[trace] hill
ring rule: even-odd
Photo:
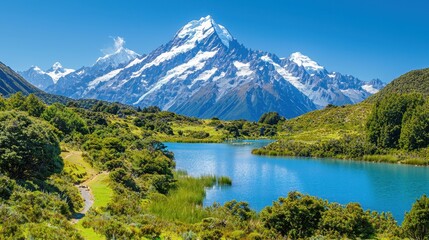
[[[385,97],[391,95],[392,93],[401,94],[415,92],[423,94],[424,98],[429,96],[429,68],[424,68],[426,69],[414,70],[406,73],[395,79],[384,88],[377,93],[371,96],[365,101],[368,102],[373,103],[380,100]]]
[[[428,121],[429,69],[422,69],[409,72],[395,79],[383,89],[363,102],[358,104],[338,107],[331,105],[324,109],[311,112],[285,122],[278,127],[278,141],[260,149],[255,149],[252,153],[264,155],[282,155],[312,157],[326,157],[372,161],[424,165],[429,164],[427,159],[429,155],[429,125]]]
[[[31,93],[36,93],[41,91],[35,87],[28,82],[18,74],[10,68],[4,64],[5,63],[0,62],[0,94],[7,97],[8,96],[17,92],[21,92],[26,95],[30,94]]]

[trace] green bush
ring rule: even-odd
[[[279,198],[279,200],[273,203],[273,206],[270,206],[263,209],[261,213],[261,220],[266,228],[275,230],[282,235],[294,239],[311,237],[317,229],[323,213],[325,210],[325,202],[317,198],[295,192],[290,192],[287,198]]]
[[[411,211],[405,214],[405,218],[402,227],[406,236],[412,239],[426,240],[429,239],[429,198],[425,195],[424,195],[414,203],[411,209]]]
[[[12,178],[19,179],[37,178],[42,179],[46,178],[54,173],[60,172],[63,168],[63,164],[62,160],[59,156],[60,152],[60,148],[57,135],[55,129],[49,125],[39,120],[30,117],[22,113],[12,111],[10,112],[4,112],[0,113],[0,171]]]

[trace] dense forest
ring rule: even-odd
[[[57,103],[48,106],[33,95],[25,96],[19,93],[7,99],[0,98],[0,239],[267,239],[398,238],[409,237],[423,240],[427,235],[429,211],[429,200],[425,195],[417,201],[406,215],[403,223],[400,227],[390,214],[365,210],[357,203],[341,205],[293,191],[259,212],[252,211],[246,202],[230,201],[223,205],[201,206],[205,193],[204,188],[218,184],[231,184],[231,180],[223,176],[205,176],[198,178],[189,177],[185,172],[175,170],[174,154],[167,149],[161,141],[169,140],[184,141],[222,141],[234,138],[255,138],[280,135],[277,131],[288,122],[275,113],[266,113],[258,123],[243,121],[222,121],[218,119],[202,120],[161,111],[156,106],[142,109],[122,108],[118,105],[96,102],[85,108],[70,101],[67,106]],[[384,131],[385,125],[377,125],[378,119],[393,115],[384,112],[398,105],[396,117],[406,116],[407,121],[386,121],[386,124],[400,125],[401,131],[385,135],[375,134],[368,142],[375,146],[388,144],[399,149],[421,149],[427,136],[418,136],[412,133],[428,126],[413,124],[425,118],[427,104],[420,94],[394,96],[376,105],[365,129],[370,132]],[[85,203],[76,185],[83,182],[88,183],[94,195],[94,206],[83,216],[78,216]]]

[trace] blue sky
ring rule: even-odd
[[[0,60],[16,70],[24,70],[35,64],[46,70],[56,61],[60,61],[65,67],[77,68],[93,64],[98,57],[102,55],[101,49],[107,49],[113,44],[112,37],[121,36],[126,40],[126,47],[142,54],[147,53],[170,40],[179,29],[189,21],[211,14],[216,22],[226,27],[237,40],[249,48],[262,50],[274,53],[281,57],[287,57],[293,52],[299,51],[331,70],[353,75],[364,80],[379,78],[386,82],[410,70],[429,67],[429,1],[423,0],[391,1],[377,0],[276,0],[253,1],[229,0],[183,0],[169,1],[165,0],[147,1],[135,0],[123,1],[101,0],[73,0],[65,1],[10,0],[1,2],[2,12],[0,16]]]

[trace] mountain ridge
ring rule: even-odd
[[[59,79],[57,83],[46,88],[48,92],[75,98],[91,98],[110,101],[116,101],[131,105],[144,107],[154,105],[166,110],[197,117],[218,117],[222,119],[234,119],[245,118],[249,120],[257,120],[264,112],[275,111],[288,118],[294,117],[330,104],[339,105],[350,104],[362,101],[375,92],[384,85],[360,80],[352,76],[328,71],[310,58],[298,52],[294,53],[288,58],[279,58],[274,54],[262,51],[249,49],[237,41],[224,26],[217,24],[210,15],[201,19],[191,21],[178,31],[171,41],[162,45],[147,55],[139,55],[130,50],[122,62],[118,64],[109,62],[106,66],[101,67],[97,65],[102,57],[91,67],[84,67]],[[124,46],[125,41],[121,38],[115,38],[115,48],[127,52]]]

